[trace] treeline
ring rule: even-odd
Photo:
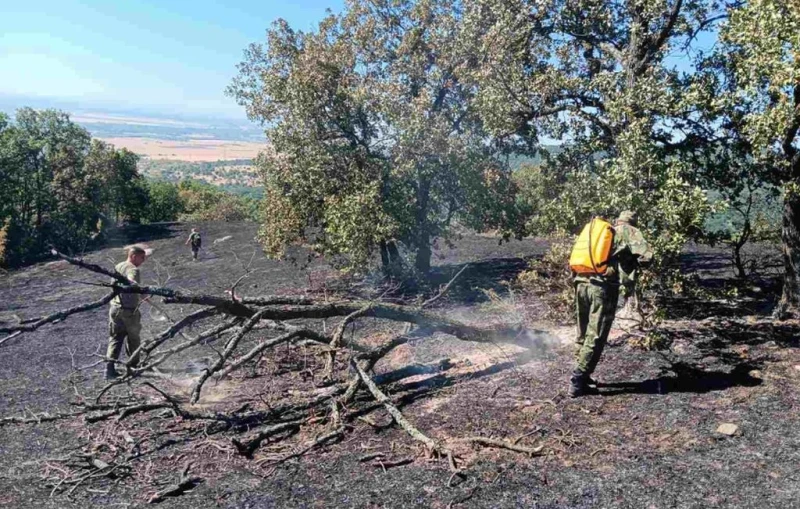
[[[784,0],[551,0],[348,0],[341,14],[331,14],[310,31],[299,31],[280,19],[267,31],[266,43],[250,45],[229,92],[264,126],[271,150],[260,157],[266,200],[261,240],[267,252],[279,257],[288,243],[311,243],[319,252],[343,254],[359,265],[379,251],[385,268],[403,262],[405,252],[419,271],[428,271],[433,243],[456,235],[456,224],[501,232],[505,237],[574,232],[594,214],[610,217],[624,209],[635,210],[657,253],[654,275],[680,277],[671,265],[688,240],[727,241],[735,248],[765,228],[782,236],[785,278],[778,316],[800,312],[800,66],[800,10]],[[768,198],[781,212],[781,230],[755,206]],[[727,208],[727,233],[709,227],[709,218]],[[522,157],[540,163],[524,171],[513,171]],[[560,151],[546,150],[556,142]]]
[[[209,185],[191,181],[172,183],[145,180],[137,171],[138,157],[133,153],[92,138],[88,131],[71,121],[66,113],[52,110],[37,111],[29,108],[17,110],[14,120],[0,113],[0,265],[13,266],[38,260],[52,247],[68,252],[81,251],[94,242],[100,241],[108,230],[122,223],[170,221],[180,219],[211,220],[239,220],[253,217],[258,206],[254,200],[233,196]]]

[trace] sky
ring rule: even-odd
[[[236,73],[236,66],[249,43],[265,41],[265,31],[275,19],[284,18],[295,29],[310,29],[325,16],[326,9],[341,12],[343,0],[229,0],[217,2],[206,0],[0,0],[3,5],[0,17],[0,97],[53,99],[81,105],[119,110],[133,110],[239,119],[245,119],[244,110],[223,92]]]

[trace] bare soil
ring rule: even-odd
[[[620,319],[596,375],[601,394],[572,400],[565,397],[571,361],[572,325],[538,321],[539,302],[504,285],[526,266],[525,257],[542,255],[547,242],[532,240],[499,245],[496,238],[466,235],[453,249],[443,246],[436,252],[434,280],[444,283],[467,262],[471,265],[435,310],[471,323],[525,322],[535,349],[473,345],[442,335],[428,335],[400,348],[376,367],[376,374],[417,428],[454,449],[463,475],[453,477],[445,460],[429,459],[381,408],[363,417],[341,440],[273,468],[261,460],[285,450],[286,444],[266,443],[250,460],[234,453],[230,433],[182,421],[166,411],[138,415],[119,421],[88,423],[79,418],[33,424],[0,425],[0,507],[143,507],[150,495],[176,481],[187,461],[203,481],[187,493],[160,503],[174,508],[349,507],[535,507],[547,508],[800,507],[800,404],[800,327],[794,322],[774,323],[767,318],[777,287],[769,275],[744,286],[733,281],[723,251],[693,247],[681,263],[685,271],[697,273],[706,292],[672,301],[661,331],[673,344],[669,352],[644,352],[628,345],[637,335]],[[155,251],[143,268],[145,281],[198,292],[221,294],[249,267],[256,270],[238,287],[243,295],[356,293],[374,297],[382,292],[369,277],[344,278],[321,259],[296,252],[300,264],[266,260],[254,243],[254,224],[215,223],[199,225],[205,244],[197,263],[183,243],[191,225],[174,224],[131,229],[112,246],[86,255],[87,260],[110,267],[123,257],[121,247],[128,242],[146,240]],[[100,367],[75,369],[96,362],[106,343],[107,311],[100,308],[14,339],[0,349],[0,416],[69,411],[71,402],[104,386]],[[279,348],[256,364],[205,390],[200,408],[232,412],[244,404],[266,409],[277,400],[314,394],[323,359]],[[7,322],[34,317],[102,296],[105,289],[79,283],[97,280],[64,262],[47,262],[14,272],[0,279],[0,320]],[[129,475],[92,480],[69,494],[46,480],[58,477],[58,458],[98,442],[145,454]],[[210,347],[198,347],[174,358],[150,378],[180,393],[216,355]],[[472,435],[503,439],[528,447],[542,446],[544,455],[532,458],[516,452],[478,447],[461,440]],[[151,337],[168,326],[163,312],[174,318],[192,310],[157,305],[143,308],[144,337]],[[391,330],[390,324],[369,318],[356,333],[373,339]],[[408,464],[392,467],[358,459],[382,451],[387,462],[410,459]],[[302,429],[295,442],[312,439],[320,430]],[[723,422],[737,425],[731,436],[716,431]],[[117,388],[117,398],[143,386]],[[394,299],[413,301],[417,295],[390,295]],[[762,246],[764,257],[775,254]]]

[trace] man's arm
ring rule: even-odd
[[[647,264],[652,260],[653,254],[652,248],[646,240],[638,228],[629,228],[629,235],[627,241],[628,247],[631,253],[636,256],[639,263]]]

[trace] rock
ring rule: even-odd
[[[717,433],[723,434],[729,436],[734,436],[738,430],[738,426],[734,424],[730,423],[722,423],[716,430]]]
[[[795,365],[794,368],[795,370],[800,371],[800,365]]]
[[[759,370],[752,370],[747,374],[751,377],[757,379],[763,379],[762,372]]]
[[[228,235],[221,238],[215,239],[213,242],[214,245],[224,242],[232,238],[232,235]]]

